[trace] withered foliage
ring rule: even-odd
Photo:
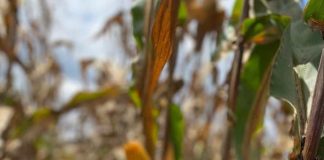
[[[106,18],[90,37],[91,43],[85,44],[92,47],[94,42],[102,41],[112,48],[114,53],[107,53],[107,58],[98,58],[92,55],[106,53],[105,49],[92,50],[89,57],[78,56],[75,50],[79,51],[88,46],[80,46],[75,39],[53,39],[54,26],[59,25],[54,13],[56,8],[50,5],[56,0],[0,0],[1,20],[0,25],[0,64],[0,89],[0,113],[11,113],[0,120],[0,159],[22,160],[27,159],[76,159],[139,160],[220,159],[224,148],[225,139],[232,132],[227,132],[228,127],[235,124],[236,117],[228,108],[231,73],[231,53],[237,50],[236,42],[250,50],[255,42],[240,42],[241,35],[229,36],[225,27],[238,28],[227,24],[228,16],[218,0],[143,0],[133,1]],[[262,131],[256,133],[266,111],[265,105],[269,105],[268,87],[270,72],[270,68],[262,81],[249,116],[244,143],[248,147],[243,150],[245,159],[249,158],[250,148],[263,148],[266,134]],[[274,149],[282,143],[285,148],[289,148],[291,141],[287,138],[292,113],[285,113],[277,108],[270,111],[270,120],[280,119],[275,125],[282,138],[278,138],[272,148],[261,154],[270,159],[283,156],[287,152]],[[76,67],[80,75],[80,79],[67,80],[70,75],[64,71]],[[234,147],[229,145],[226,155],[228,159],[235,159]],[[137,35],[133,34],[138,27],[131,25],[136,18],[140,18],[138,22],[141,30]],[[132,7],[139,5],[140,12],[132,12]],[[63,7],[67,2],[62,1],[55,7]],[[239,80],[241,68],[239,68],[236,75]],[[228,117],[232,118],[232,124],[228,123]],[[38,16],[30,11],[37,10]],[[110,43],[120,45],[111,47]],[[77,67],[72,65],[76,60]],[[114,6],[106,6],[108,10]],[[80,24],[74,24],[77,29]],[[75,86],[80,88],[75,92]],[[243,67],[245,62],[241,58]],[[240,87],[237,83],[235,89]],[[63,65],[60,59],[64,59]]]

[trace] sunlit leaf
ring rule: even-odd
[[[245,0],[236,0],[234,4],[234,5],[231,16],[230,21],[231,24],[233,25],[237,25],[239,22],[242,11],[243,5],[243,1]]]
[[[290,18],[285,16],[281,16],[277,14],[270,14],[272,15],[268,15],[255,18],[248,19],[243,22],[241,29],[241,33],[246,41],[251,41],[258,44],[263,44],[278,40],[281,36],[284,29],[290,22]]]
[[[33,113],[32,118],[34,123],[35,122],[39,122],[45,119],[46,118],[47,118],[52,114],[52,110],[48,108],[44,107],[42,107],[38,109]]]
[[[310,26],[323,32],[324,32],[324,0],[309,0],[304,10],[304,19]]]
[[[187,10],[184,0],[181,0],[179,9],[178,14],[178,21],[179,25],[184,25],[187,19]]]
[[[73,108],[79,105],[81,105],[85,103],[89,103],[94,102],[100,100],[104,100],[108,98],[114,98],[121,94],[121,88],[117,86],[112,86],[110,87],[104,88],[97,91],[90,92],[88,91],[83,91],[76,94],[63,108],[63,110],[68,110]]]
[[[314,20],[322,23],[323,29],[324,27],[324,8],[324,0],[309,0],[304,10],[304,20],[307,22],[309,22],[309,20]]]
[[[133,88],[129,89],[129,90],[128,94],[131,99],[136,107],[140,108],[142,105],[142,104],[139,93],[137,92],[139,91]]]

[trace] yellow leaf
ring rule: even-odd
[[[156,136],[156,128],[155,119],[153,114],[153,110],[152,101],[154,92],[157,85],[162,70],[164,66],[167,62],[171,55],[173,51],[173,46],[175,39],[175,31],[177,20],[177,16],[179,5],[180,0],[161,0],[157,9],[154,19],[152,29],[152,33],[150,33],[151,43],[147,45],[148,49],[148,53],[146,54],[145,61],[144,76],[140,77],[139,85],[140,89],[140,95],[142,102],[142,108],[143,124],[145,139],[145,146],[148,152],[152,158],[155,154]]]
[[[146,151],[143,147],[142,144],[137,141],[131,141],[127,143],[124,146],[124,148],[126,155],[127,160],[150,160],[150,159],[147,152]]]
[[[169,0],[162,0],[156,15],[152,31],[152,38],[153,52],[152,61],[151,65],[152,69],[150,74],[152,75],[151,81],[149,89],[149,91],[151,94],[154,90],[158,81],[158,79],[163,68],[167,61],[170,57],[172,53],[173,45],[173,43],[175,39],[175,27],[176,27],[177,9],[179,6],[179,1]]]

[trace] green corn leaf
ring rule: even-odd
[[[238,159],[258,159],[257,150],[260,149],[255,147],[253,140],[262,127],[265,107],[269,96],[269,87],[271,66],[277,50],[278,50],[280,42],[280,38],[284,30],[288,25],[290,21],[288,17],[275,14],[268,15],[262,16],[255,18],[245,20],[240,31],[246,42],[254,42],[255,45],[252,50],[251,56],[244,66],[240,82],[237,109],[235,114],[237,119],[234,134],[235,146]]]
[[[317,21],[321,21],[324,22],[324,0],[309,0],[304,10],[304,19],[307,23],[310,19],[313,19]]]
[[[184,120],[179,106],[172,104],[170,107],[169,113],[170,115],[170,131],[171,139],[173,146],[174,150],[174,154],[175,160],[181,160],[182,154],[182,145],[184,134]]]

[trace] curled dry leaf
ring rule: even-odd
[[[146,139],[146,148],[152,158],[154,156],[156,139],[156,129],[153,114],[152,100],[153,94],[157,85],[160,74],[164,66],[170,57],[171,57],[173,45],[175,40],[175,33],[177,13],[179,5],[179,0],[162,0],[160,3],[156,12],[151,35],[151,42],[152,46],[148,45],[148,51],[145,64],[144,72],[144,76],[140,78],[140,93],[143,104],[142,115],[143,113],[143,124],[144,132]]]
[[[165,0],[163,0],[160,5],[159,9],[157,13],[155,21],[153,25],[152,34],[152,42],[153,48],[152,65],[151,63],[152,69],[152,78],[151,82],[153,82],[150,88],[150,90],[154,90],[161,72],[164,66],[170,57],[172,53],[172,49],[175,38],[175,34],[176,20],[177,9],[179,5],[179,1]]]

